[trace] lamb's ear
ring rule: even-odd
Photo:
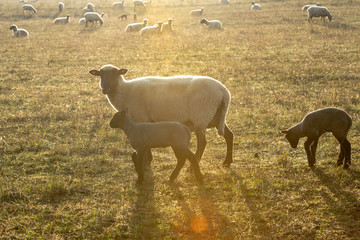
[[[89,74],[96,76],[101,76],[100,71],[96,70],[92,70],[88,72],[91,73]]]
[[[288,133],[288,130],[282,130],[281,133],[286,134]]]
[[[120,75],[124,75],[129,71],[126,69],[119,69],[118,72]]]

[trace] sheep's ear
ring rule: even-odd
[[[124,75],[129,71],[126,69],[119,69],[118,72],[120,75]]]
[[[286,134],[288,133],[288,130],[282,130],[281,133]]]
[[[89,74],[96,76],[101,76],[100,71],[96,70],[92,70],[88,72],[91,73]]]

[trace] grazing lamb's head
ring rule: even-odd
[[[204,18],[200,21],[200,24],[204,24],[208,22],[208,20]]]
[[[128,113],[128,109],[126,107],[123,111],[115,113],[115,114],[110,122],[111,129],[112,128],[122,128],[123,126],[124,120]]]
[[[12,25],[10,28],[10,30],[17,30],[17,26],[16,25]]]
[[[286,138],[289,142],[292,148],[296,148],[298,144],[299,140],[299,137],[295,134],[297,133],[295,133],[290,129],[288,130],[283,130],[282,133],[284,133]]]
[[[129,71],[126,69],[120,69],[114,66],[109,64],[110,65],[105,65],[99,70],[93,70],[89,71],[90,74],[96,76],[100,76],[100,81],[99,85],[102,90],[103,94],[108,94],[113,90],[115,89],[117,82],[118,78],[122,75],[126,74]]]
[[[330,13],[327,15],[330,22],[332,21],[332,15]]]

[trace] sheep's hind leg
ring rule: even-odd
[[[310,146],[312,155],[313,157],[313,164],[317,163],[316,162],[316,152],[318,144],[319,138],[318,136],[312,143]]]
[[[225,123],[224,136],[227,146],[227,151],[225,161],[224,160],[223,164],[225,167],[230,167],[230,165],[233,161],[233,134],[231,130],[230,130],[226,124]]]
[[[343,165],[344,161],[345,156],[346,157],[347,151],[346,146],[347,148],[345,141],[345,139],[341,137],[338,137],[334,135],[336,139],[337,139],[340,144],[340,151],[339,156],[337,162],[337,166],[339,166]],[[345,160],[346,163],[346,158]]]
[[[307,154],[308,162],[309,166],[312,167],[315,163],[314,158],[311,151],[310,146],[313,143],[314,139],[309,137],[305,142],[304,145],[305,150]]]
[[[349,168],[349,167],[351,164],[351,145],[349,141],[345,138],[342,144],[341,145],[341,149],[342,147],[345,156],[345,160],[344,167],[345,169]]]

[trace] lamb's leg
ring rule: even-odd
[[[195,176],[200,183],[203,183],[203,176],[200,171],[199,162],[200,161],[197,161],[196,157],[189,149],[185,149],[184,151],[187,159],[190,161],[192,169],[194,170]]]
[[[351,164],[351,145],[349,141],[345,138],[342,144],[341,145],[341,149],[342,147],[345,157],[345,161],[344,166],[345,170],[347,167],[348,169]]]
[[[310,145],[313,143],[314,139],[313,137],[307,137],[309,138],[305,141],[304,146],[305,150],[307,154],[308,162],[309,166],[311,167],[313,166],[315,162],[310,148]]]
[[[143,182],[144,176],[144,167],[143,169],[144,158],[146,150],[144,149],[138,149],[137,152],[137,163],[138,171],[137,169],[138,173],[138,179],[137,183],[141,184]]]
[[[226,124],[225,123],[224,136],[225,140],[227,144],[227,151],[225,161],[224,160],[223,165],[226,167],[230,167],[230,165],[233,161],[232,157],[233,155],[233,134],[231,130],[230,130]]]
[[[205,134],[205,130],[203,129],[197,129],[195,132],[197,139],[197,149],[195,154],[198,161],[200,161],[205,149],[207,143],[206,141]]]
[[[345,141],[346,137],[345,140],[343,137],[339,137],[333,133],[335,137],[338,141],[340,144],[340,151],[339,156],[337,162],[337,166],[342,166],[344,161],[343,161],[346,156],[347,152],[347,146]],[[346,141],[348,142],[347,139]],[[346,163],[346,158],[345,161]]]
[[[316,161],[316,152],[318,144],[319,138],[318,136],[312,143],[311,146],[311,151],[313,158],[313,162],[315,165]]]
[[[136,151],[134,152],[133,152],[132,156],[132,160],[134,164],[136,172],[139,174],[138,160]]]
[[[183,166],[184,166],[186,159],[184,155],[179,149],[173,148],[173,150],[177,159],[177,164],[170,177],[170,181],[174,181],[178,175]]]

